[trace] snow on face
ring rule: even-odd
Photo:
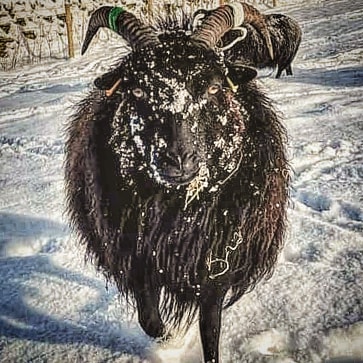
[[[189,113],[190,116],[190,112],[184,112],[186,105],[191,104],[191,94],[187,91],[185,82],[180,82],[175,78],[167,78],[158,72],[155,76],[156,80],[161,83],[164,84],[164,88],[159,89],[158,96],[158,100],[151,100],[157,103],[160,109],[164,111],[169,111],[173,114],[182,114],[185,119]]]

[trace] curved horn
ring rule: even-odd
[[[194,15],[196,20],[193,25],[204,15],[204,18],[201,25],[191,37],[193,41],[206,48],[213,48],[225,33],[231,29],[243,25],[244,23],[248,23],[255,27],[261,34],[265,40],[271,59],[274,59],[273,49],[270,36],[264,16],[255,8],[247,3],[234,3],[223,5],[213,10],[207,11],[200,9]]]
[[[213,10],[203,13],[203,11],[199,11],[198,16],[202,14],[205,16],[200,27],[191,35],[190,39],[195,43],[202,47],[207,48],[214,48],[217,43],[226,32],[234,27],[235,23],[234,12],[233,7],[229,5],[223,5]],[[243,7],[239,4],[241,8]]]
[[[120,7],[102,6],[92,13],[88,26],[84,42],[83,43],[81,53],[83,55],[87,49],[91,41],[96,34],[99,28],[103,27],[111,29],[120,35],[130,44],[133,49],[139,49],[151,44],[159,44],[159,40],[154,30],[149,26],[143,23],[131,13]]]
[[[198,9],[193,15],[192,25],[192,29],[193,31],[198,27],[201,25],[202,21],[210,12],[210,11],[203,9]]]

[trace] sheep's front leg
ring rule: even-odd
[[[165,333],[165,327],[162,321],[159,309],[159,292],[157,288],[153,289],[151,285],[150,287],[141,289],[135,292],[135,296],[137,305],[138,317],[139,323],[145,333],[154,338],[159,338],[164,337]]]
[[[203,348],[204,362],[209,363],[219,363],[219,342],[221,323],[221,317],[223,301],[226,292],[216,289],[211,291],[206,291],[201,295],[200,306],[200,312],[199,325],[202,344]]]
[[[291,64],[289,64],[286,68],[286,74],[291,76],[292,74],[293,76]]]

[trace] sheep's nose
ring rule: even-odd
[[[166,163],[177,170],[181,172],[188,172],[191,170],[195,169],[198,163],[197,162],[198,158],[195,152],[188,152],[180,153],[169,151],[164,155],[166,156],[165,161]]]
[[[178,152],[170,150],[168,150],[164,155],[161,160],[161,164],[162,174],[165,178],[172,182],[180,183],[184,183],[188,182],[194,178],[198,174],[199,170],[199,160],[196,153],[193,151]]]

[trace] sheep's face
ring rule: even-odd
[[[217,62],[215,55],[200,50],[184,42],[174,41],[143,53],[132,54],[123,67],[124,74],[121,103],[115,115],[113,124],[114,134],[111,143],[120,157],[121,172],[126,175],[135,169],[145,171],[149,177],[158,183],[168,187],[186,185],[200,178],[203,182],[203,187],[212,186],[228,177],[236,168],[240,159],[245,117],[243,106],[235,99],[234,94],[227,82],[226,69]]]

